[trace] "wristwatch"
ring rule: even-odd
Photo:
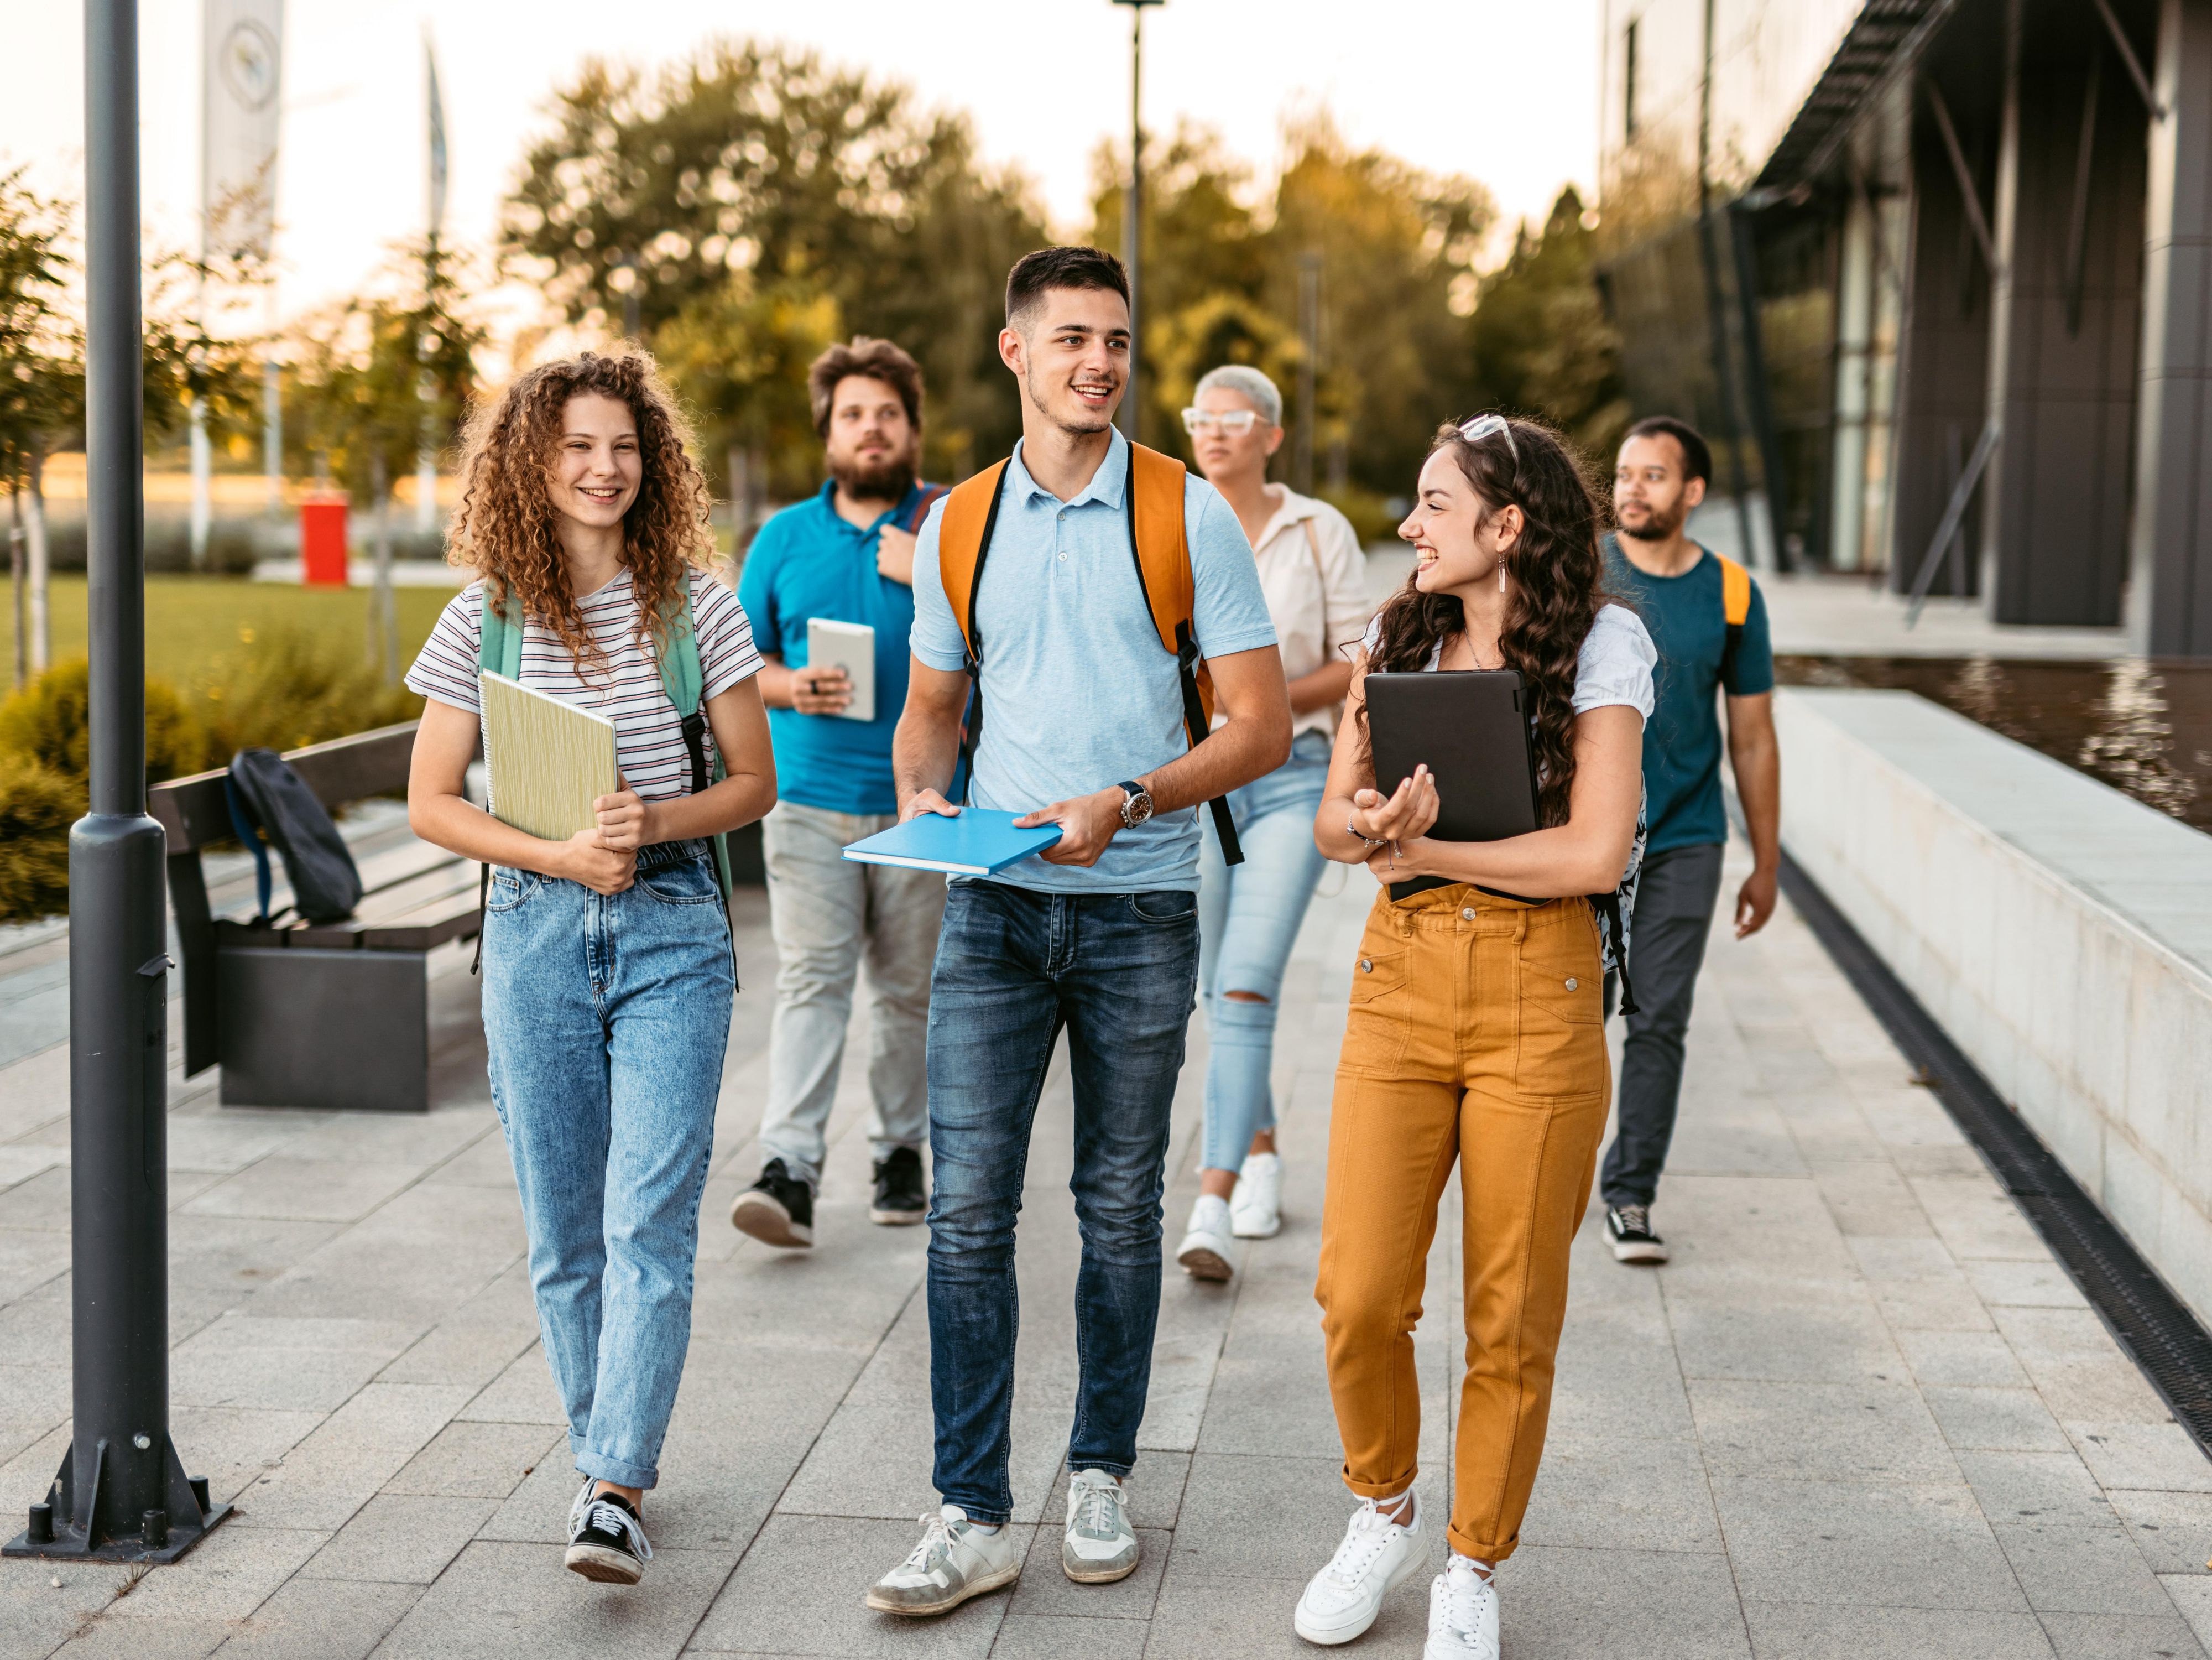
[[[1148,820],[1153,815],[1154,806],[1151,794],[1139,783],[1133,781],[1124,781],[1117,786],[1124,792],[1125,800],[1121,811],[1121,821],[1123,828],[1132,828]]]

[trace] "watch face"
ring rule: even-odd
[[[1126,797],[1122,815],[1126,824],[1133,827],[1149,819],[1153,811],[1153,802],[1148,793],[1139,792]]]

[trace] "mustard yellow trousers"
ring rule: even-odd
[[[1413,1345],[1440,1198],[1455,1159],[1462,1167],[1464,1324],[1467,1338],[1449,1538],[1456,1551],[1492,1563],[1512,1554],[1541,1456],[1566,1296],[1570,1246],[1587,1207],[1611,1085],[1603,1031],[1599,936],[1591,907],[1577,897],[1534,906],[1455,884],[1395,902],[1379,893],[1354,965],[1348,1024],[1335,1082],[1318,1285],[1330,1386],[1345,1454],[1346,1485],[1364,1498],[1402,1493],[1417,1476],[1420,1408]]]

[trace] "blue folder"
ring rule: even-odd
[[[1013,828],[1016,813],[969,806],[955,818],[929,812],[844,848],[846,860],[948,872],[956,875],[986,876],[1055,844],[1062,834],[1056,824],[1023,829]]]

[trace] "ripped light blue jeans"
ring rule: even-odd
[[[632,888],[605,897],[572,881],[501,868],[494,873],[484,927],[483,1006],[492,1091],[514,1163],[528,1237],[528,1262],[544,1351],[564,1408],[576,1469],[626,1487],[651,1488],[688,1350],[697,1226],[734,994],[729,926],[704,842],[650,846],[641,852]]]
[[[1199,989],[1211,1037],[1201,1163],[1209,1169],[1238,1171],[1255,1135],[1275,1123],[1270,1076],[1278,1007],[1287,960],[1325,861],[1315,843],[1314,820],[1324,792],[1332,742],[1326,733],[1312,730],[1297,735],[1285,764],[1231,794],[1229,802],[1244,858],[1237,867],[1224,865],[1209,812],[1200,812],[1202,830]],[[1261,1001],[1229,997],[1232,990],[1254,994]]]

